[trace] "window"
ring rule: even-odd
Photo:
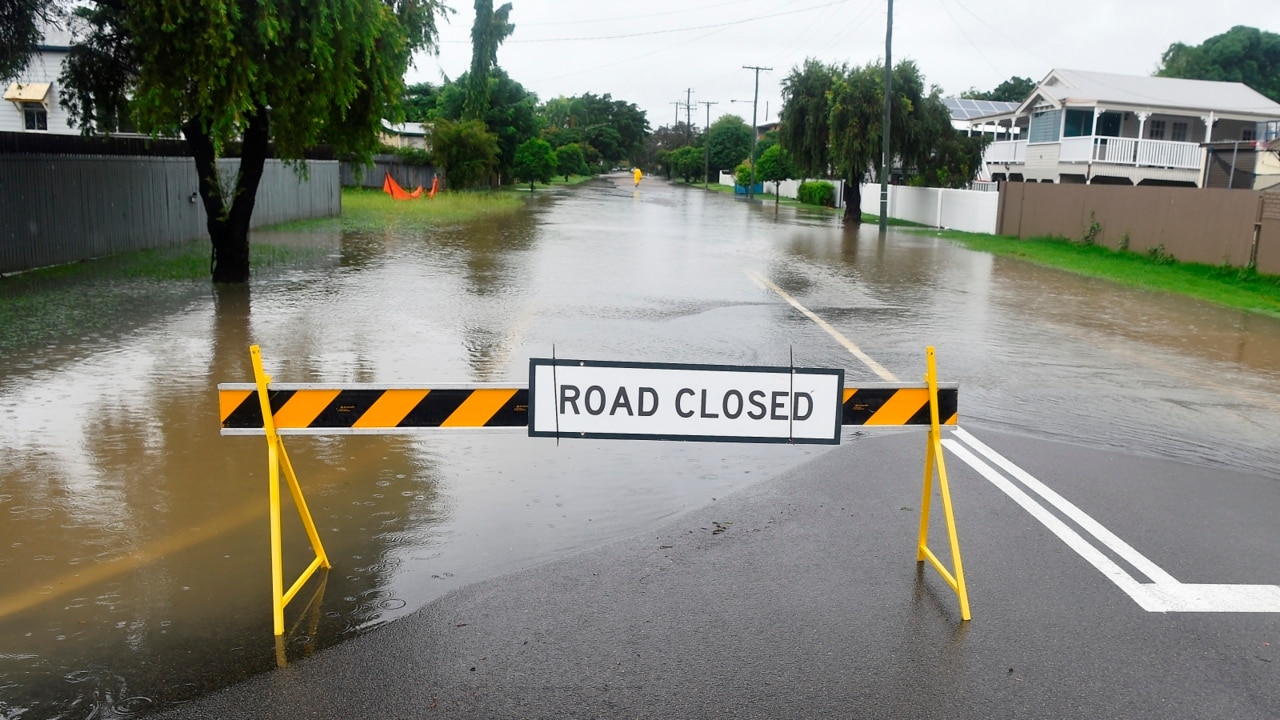
[[[1164,139],[1165,133],[1165,121],[1161,120],[1152,120],[1149,124],[1149,139],[1161,140]]]
[[[1188,123],[1184,122],[1174,122],[1172,125],[1172,129],[1171,140],[1178,142],[1186,142],[1188,133]]]
[[[42,103],[29,102],[25,102],[21,104],[24,117],[24,125],[27,130],[36,130],[43,131],[48,129],[48,114],[46,109]]]
[[[1066,110],[1064,137],[1078,137],[1089,136],[1093,134],[1094,113],[1092,109],[1070,109]]]
[[[1033,113],[1028,134],[1028,140],[1030,144],[1043,143],[1051,143],[1059,141],[1062,118],[1062,110],[1046,110]]]
[[[1246,142],[1255,140],[1255,134],[1253,129],[1243,129],[1241,140]]]

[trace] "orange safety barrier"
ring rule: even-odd
[[[423,193],[423,189],[420,185],[411,193],[406,191],[394,180],[388,171],[384,180],[383,188],[383,192],[391,195],[394,200],[403,200],[418,199]]]

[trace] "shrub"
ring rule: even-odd
[[[735,169],[734,175],[736,184],[744,187],[751,184],[752,167],[749,163],[744,162],[738,165]]]
[[[798,199],[801,203],[822,206],[833,207],[835,200],[835,189],[832,183],[824,181],[807,181],[800,184],[798,191]]]

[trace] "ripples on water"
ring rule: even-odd
[[[761,272],[800,298],[904,381],[922,376],[925,344],[938,346],[941,379],[962,383],[961,417],[1069,441],[1274,473],[1280,464],[1270,436],[1280,422],[1280,325],[970,253],[929,237],[842,229],[827,216],[749,208],[730,199],[653,185],[640,194],[602,182],[535,203],[529,211],[421,235],[320,232],[323,263],[255,277],[251,294],[211,293],[206,283],[70,283],[49,293],[52,324],[11,334],[0,349],[0,574],[0,718],[132,717],[276,667],[268,598],[264,448],[261,439],[219,437],[215,384],[251,380],[247,346],[261,344],[269,371],[278,382],[523,381],[530,356],[661,361],[844,367],[852,381],[877,380],[811,322],[747,279],[746,270]],[[286,614],[285,654],[292,660],[393,619],[456,587],[631,534],[813,457],[812,447],[542,441],[501,430],[404,437],[290,438],[287,443],[334,569],[303,589]],[[284,531],[287,572],[298,573],[310,558],[301,526],[286,502]]]

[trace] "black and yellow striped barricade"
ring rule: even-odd
[[[365,384],[329,385],[273,383],[263,370],[259,347],[251,347],[256,383],[218,385],[222,435],[266,435],[269,453],[274,630],[278,637],[284,633],[283,609],[317,569],[330,566],[282,441],[283,435],[396,434],[440,431],[452,428],[526,428],[533,437],[812,443],[839,443],[841,427],[928,426],[928,435],[917,562],[929,561],[958,595],[963,620],[971,619],[941,445],[940,427],[957,423],[958,387],[937,384],[933,348],[928,348],[924,384],[871,383],[845,388],[843,370],[531,359],[529,385],[405,385],[390,387]],[[286,592],[283,587],[280,533],[280,474],[282,470],[315,552],[315,559]],[[936,467],[955,571],[949,571],[927,546],[929,510]]]

